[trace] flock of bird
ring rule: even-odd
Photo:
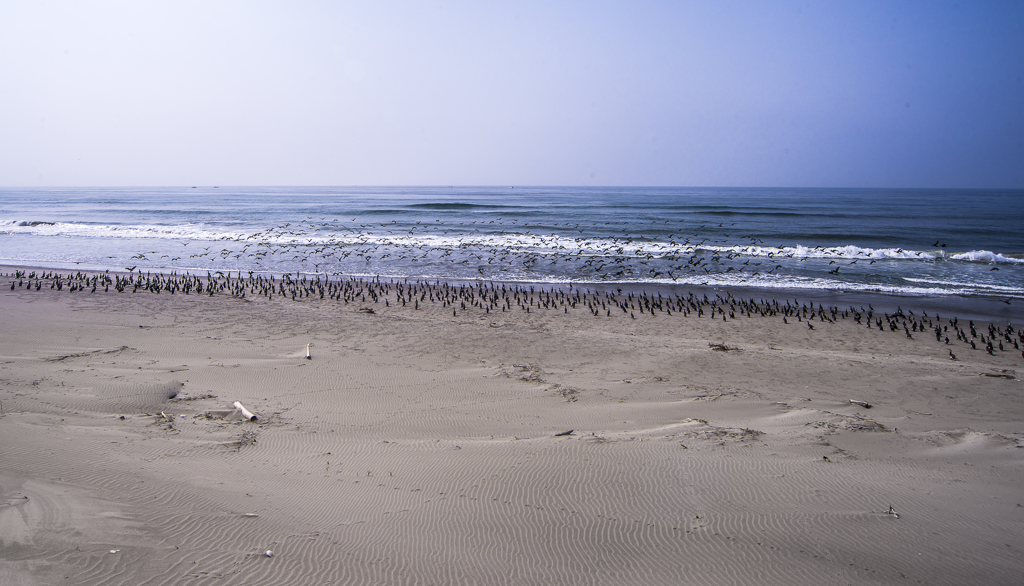
[[[578,288],[544,288],[504,283],[469,282],[460,284],[440,281],[396,280],[291,276],[287,274],[279,278],[271,275],[213,272],[204,276],[189,274],[155,274],[130,271],[126,274],[37,272],[16,270],[8,275],[11,290],[67,292],[73,294],[101,292],[200,295],[227,295],[242,299],[259,295],[269,302],[275,298],[298,302],[358,304],[361,312],[372,313],[398,306],[416,311],[430,307],[452,310],[453,318],[460,313],[539,312],[573,313],[584,310],[595,317],[638,320],[646,317],[671,316],[732,320],[744,317],[780,318],[783,324],[803,323],[809,329],[847,319],[878,332],[902,332],[911,340],[934,334],[936,342],[949,349],[949,359],[957,360],[950,338],[951,330],[957,342],[976,351],[981,344],[989,355],[1016,350],[1024,359],[1024,329],[991,324],[980,333],[972,320],[965,329],[956,317],[943,320],[938,316],[916,315],[912,312],[876,313],[871,306],[843,309],[786,300],[744,299],[718,294],[713,298],[692,293],[666,295],[632,291],[582,291]]]

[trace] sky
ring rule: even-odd
[[[0,186],[243,185],[565,185],[1024,188],[1024,3],[990,1],[636,1],[338,1],[180,0],[66,1],[0,0]]]

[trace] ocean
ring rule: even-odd
[[[126,188],[0,188],[0,264],[63,269],[194,273],[253,273],[424,280],[475,280],[566,285],[685,286],[815,293],[865,293],[917,297],[953,296],[1011,301],[1024,297],[1024,190],[539,187],[260,187],[199,186]]]

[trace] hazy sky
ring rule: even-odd
[[[680,2],[523,1],[347,2],[0,0],[0,185],[582,185],[1024,187],[1024,3],[960,1]]]

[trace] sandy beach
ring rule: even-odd
[[[763,302],[596,296],[467,289],[366,283],[284,290],[238,280],[176,291],[71,280],[13,278],[5,267],[0,288],[0,581],[7,586],[66,584],[891,584],[1017,584],[1024,573],[1024,386],[1019,377],[1024,361],[1005,322],[957,322],[978,348],[956,338],[952,313],[856,316],[845,307],[788,308]],[[245,421],[233,405],[236,400],[258,417]]]

